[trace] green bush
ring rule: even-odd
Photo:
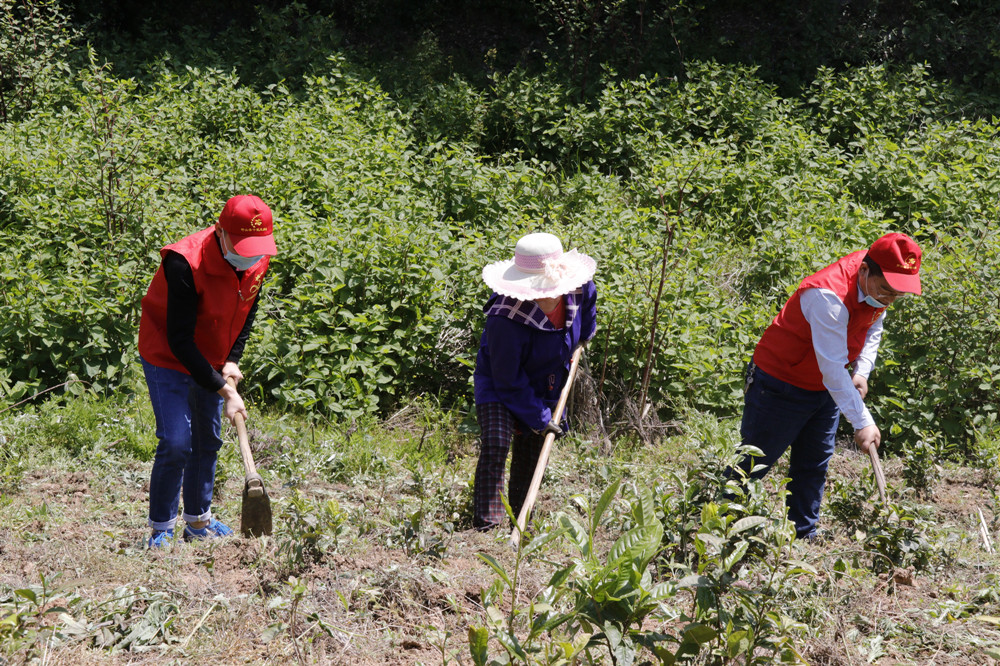
[[[934,118],[947,113],[954,104],[954,96],[947,86],[933,80],[927,65],[915,65],[907,69],[896,70],[884,65],[871,65],[840,72],[823,66],[817,73],[817,78],[805,92],[806,102],[813,112],[817,131],[825,136],[834,144],[847,148],[856,148],[854,142],[860,137],[879,134],[897,141],[904,139],[909,133],[919,133],[923,126]]]
[[[478,276],[484,263],[509,257],[514,240],[525,232],[547,229],[598,260],[599,332],[589,351],[606,421],[617,434],[634,427],[630,415],[653,407],[667,420],[688,406],[731,417],[740,410],[741,369],[770,319],[802,278],[889,230],[909,232],[925,246],[925,297],[908,299],[891,310],[869,401],[892,446],[940,437],[945,449],[968,453],[980,423],[993,413],[996,302],[991,285],[997,266],[997,244],[987,232],[997,212],[996,124],[952,119],[954,94],[925,68],[868,67],[839,74],[823,70],[803,101],[783,98],[753,68],[689,61],[684,79],[622,77],[607,67],[582,96],[555,64],[542,71],[495,72],[485,91],[449,71],[443,47],[432,35],[419,44],[418,81],[400,104],[343,54],[305,51],[287,68],[294,80],[246,79],[241,70],[258,66],[249,54],[235,71],[209,65],[194,32],[174,41],[149,33],[143,39],[174,45],[127,62],[128,78],[90,50],[62,57],[60,87],[42,90],[32,112],[0,127],[0,236],[8,256],[0,273],[0,387],[8,405],[75,376],[95,391],[116,390],[134,363],[139,302],[158,263],[157,248],[213,222],[227,197],[248,190],[261,196],[276,212],[279,251],[265,286],[257,325],[244,357],[247,394],[283,408],[354,417],[385,412],[423,392],[450,406],[466,406],[487,289]],[[302,38],[327,24],[299,22],[290,7],[275,25]],[[229,50],[217,63],[235,62]]]
[[[66,84],[70,67],[69,58],[75,43],[82,35],[63,13],[57,1],[16,2],[12,0],[0,0],[0,123],[17,122],[39,105],[55,105],[65,100],[70,90]]]

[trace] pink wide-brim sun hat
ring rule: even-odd
[[[492,263],[483,268],[482,275],[484,282],[498,294],[522,300],[557,297],[573,291],[591,280],[596,270],[596,260],[575,250],[564,252],[559,238],[549,233],[535,233],[524,236],[516,243],[514,259]]]

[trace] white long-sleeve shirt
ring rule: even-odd
[[[800,308],[811,328],[812,342],[823,379],[823,383],[844,415],[857,431],[875,423],[858,390],[854,387],[848,366],[847,331],[849,315],[847,308],[834,292],[821,288],[811,288],[803,291],[800,297]],[[868,328],[864,345],[854,365],[854,372],[868,378],[874,366],[882,336],[885,311]],[[857,296],[860,303],[865,298],[859,287]]]

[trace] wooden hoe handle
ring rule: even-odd
[[[884,505],[887,505],[886,488],[885,478],[876,447],[870,445],[869,450],[869,454],[873,468],[880,499]]]
[[[234,423],[237,431],[239,446],[244,466],[247,489],[248,494],[252,497],[261,496],[264,491],[262,479],[256,469],[248,439],[248,435],[244,419],[241,414],[235,414]],[[229,377],[227,381],[235,390],[236,382],[233,377]]]
[[[517,548],[528,517],[536,499],[555,437],[555,433],[549,432],[546,436],[540,453],[524,503],[518,515],[516,524],[510,538],[512,547]],[[573,384],[583,350],[583,345],[579,345],[573,352],[569,372],[552,417],[554,421],[560,419],[568,401],[569,392]]]

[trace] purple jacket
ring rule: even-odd
[[[582,342],[590,340],[596,332],[596,287],[591,281],[566,296],[566,321],[563,329],[555,329],[540,308],[533,302],[493,294],[484,307],[487,318],[479,349],[474,376],[474,392],[476,405],[499,401],[510,410],[517,420],[533,430],[542,430],[551,419],[567,376],[573,349]]]

